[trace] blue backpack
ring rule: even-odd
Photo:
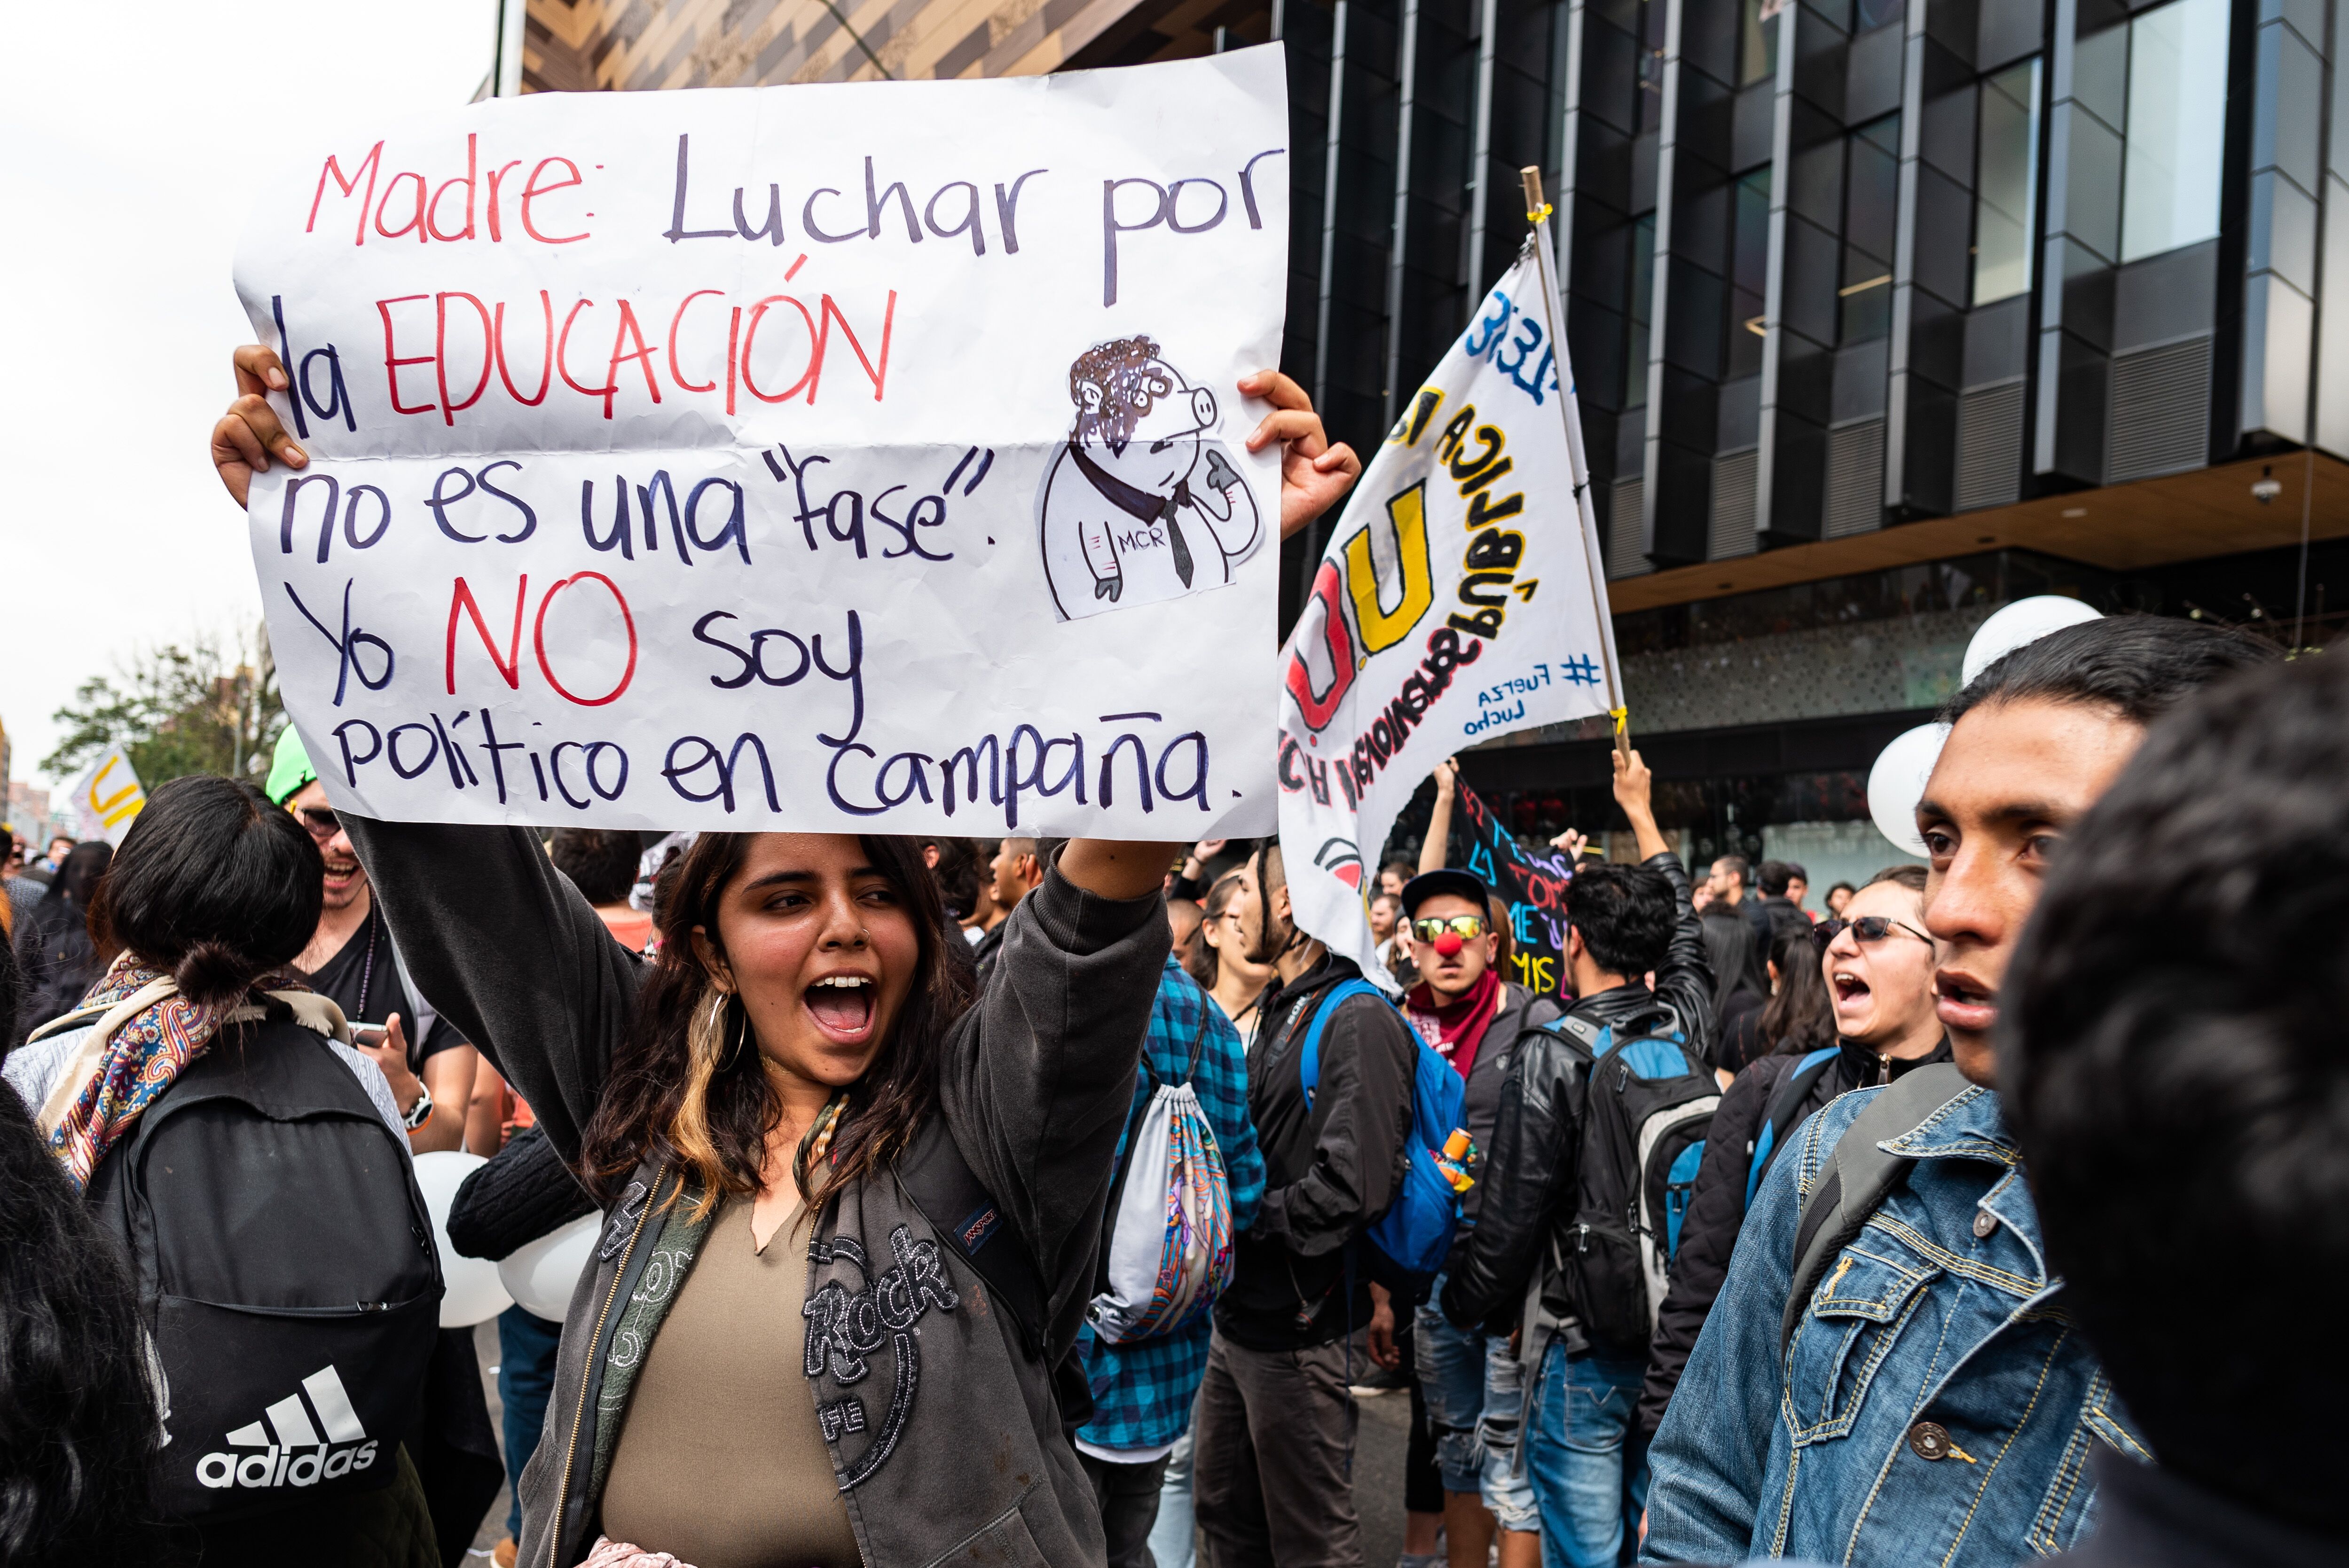
[[[1411,1030],[1416,1047],[1408,1165],[1401,1186],[1386,1212],[1365,1233],[1373,1253],[1371,1275],[1413,1302],[1424,1299],[1433,1278],[1444,1266],[1461,1214],[1460,1198],[1434,1158],[1451,1133],[1464,1125],[1464,1079],[1451,1063]],[[1326,1022],[1340,1004],[1355,995],[1369,995],[1392,1007],[1379,988],[1361,979],[1347,979],[1331,987],[1319,1006],[1301,1048],[1300,1075],[1309,1112],[1318,1086],[1319,1042]]]
[[[1749,1172],[1745,1187],[1745,1207],[1750,1211],[1760,1181],[1778,1149],[1785,1143],[1797,1119],[1794,1113],[1841,1051],[1838,1046],[1828,1046],[1805,1055],[1788,1073],[1769,1102],[1763,1127],[1749,1157]]]

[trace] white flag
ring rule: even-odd
[[[1465,746],[1518,729],[1606,713],[1622,707],[1571,377],[1547,271],[1545,239],[1530,242],[1389,433],[1339,521],[1287,649],[1278,754],[1280,835],[1296,922],[1381,985],[1397,985],[1375,956],[1367,920],[1366,858],[1377,854],[1400,810],[1437,762]]]
[[[69,803],[77,820],[76,837],[84,841],[101,838],[118,846],[146,802],[143,788],[129,758],[119,745],[109,748],[72,788]]]

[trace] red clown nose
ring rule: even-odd
[[[1437,954],[1448,958],[1459,953],[1464,945],[1463,939],[1455,933],[1447,931],[1437,937],[1433,945]]]

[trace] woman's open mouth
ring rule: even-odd
[[[843,1043],[859,1043],[871,1033],[877,986],[870,976],[843,974],[825,976],[808,986],[803,998],[812,1016],[826,1036]]]
[[[1831,982],[1837,1005],[1841,1006],[1857,1004],[1870,995],[1870,987],[1861,977],[1848,971],[1838,971],[1832,975]]]

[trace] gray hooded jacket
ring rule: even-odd
[[[810,1253],[806,1363],[815,1409],[864,1561],[896,1568],[976,1563],[1061,1568],[1099,1563],[1106,1549],[1092,1491],[1064,1436],[1049,1370],[1080,1326],[1115,1153],[1170,934],[1158,897],[1115,903],[1083,892],[1053,871],[1011,915],[992,983],[941,1043],[939,1122],[1040,1268],[1049,1315],[1048,1346],[1031,1351],[1011,1314],[990,1305],[986,1284],[916,1207],[894,1173],[854,1185],[827,1201]],[[647,965],[617,944],[525,830],[377,823],[346,814],[353,840],[417,980],[528,1101],[559,1152],[574,1159]],[[675,1170],[636,1171],[608,1214],[593,1265],[577,1284],[566,1318],[543,1436],[523,1478],[521,1563],[562,1568],[582,1561],[598,1536],[601,1491],[638,1370],[707,1234]]]

